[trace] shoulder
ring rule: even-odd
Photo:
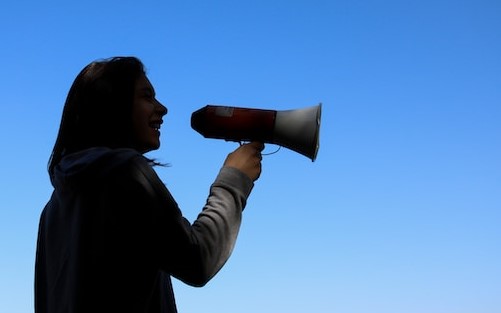
[[[124,190],[132,190],[136,193],[141,191],[148,194],[149,196],[164,195],[168,192],[165,186],[153,168],[152,161],[133,149],[118,149],[114,153],[113,159],[109,159],[112,163],[111,169],[108,176],[109,180],[113,185],[123,189]]]
[[[104,206],[107,213],[113,220],[118,221],[118,225],[129,225],[133,223],[142,227],[150,227],[145,225],[154,225],[157,218],[166,207],[176,207],[177,205],[167,189],[153,168],[149,159],[138,153],[125,151],[115,154],[115,164],[113,167],[99,184],[99,192],[101,199],[101,206]]]

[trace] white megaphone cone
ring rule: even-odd
[[[273,143],[283,146],[308,157],[314,161],[315,161],[319,147],[319,137],[321,117],[321,103],[320,105],[302,109],[281,111],[277,111],[275,119],[275,124],[273,134]]]

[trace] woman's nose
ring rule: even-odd
[[[167,114],[168,112],[167,106],[166,108],[162,103],[157,100],[157,104],[156,108],[157,112],[159,112],[162,116]]]

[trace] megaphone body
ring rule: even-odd
[[[192,113],[191,120],[191,127],[206,138],[223,139],[230,141],[257,141],[275,144],[285,147],[310,158],[314,162],[319,148],[319,137],[321,114],[321,104],[301,109],[280,111],[237,107],[208,105]]]

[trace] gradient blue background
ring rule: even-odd
[[[192,112],[208,103],[281,110],[301,108],[323,103],[320,151],[316,163],[286,149],[264,158],[262,175],[249,200],[236,250],[222,271],[205,288],[192,288],[175,281],[179,312],[245,313],[249,312],[432,313],[500,313],[501,305],[501,2],[492,0],[346,1],[289,0],[255,1],[14,1],[0,3],[0,100],[1,177],[0,188],[0,313],[33,312],[33,270],[39,213],[52,192],[45,167],[55,139],[66,94],[76,74],[92,60],[118,55],[136,55],[144,61],[159,98],[170,110],[162,130],[162,148],[149,155],[173,165],[157,171],[175,197],[188,219],[193,220],[205,201],[209,186],[226,156],[237,144],[205,139],[191,129],[189,121]]]

